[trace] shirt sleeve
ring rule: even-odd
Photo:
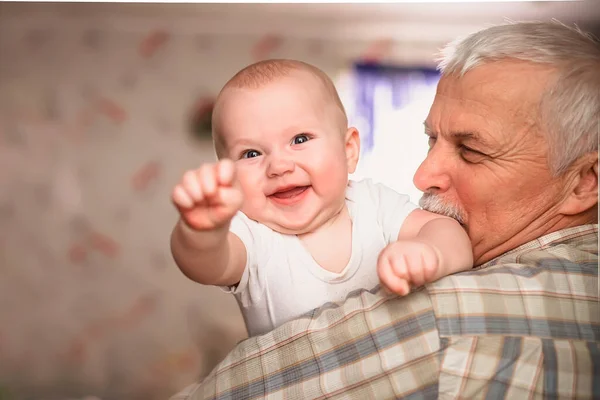
[[[415,204],[411,202],[409,196],[404,194],[399,193],[387,186],[380,183],[375,183],[370,179],[365,179],[359,182],[353,182],[353,185],[358,185],[363,187],[368,194],[376,209],[377,220],[383,230],[385,239],[387,243],[391,243],[397,240],[402,225],[410,213],[419,207]]]
[[[238,296],[244,306],[253,302],[253,298],[259,297],[263,291],[264,287],[264,278],[261,273],[260,266],[264,265],[269,254],[269,244],[267,228],[250,219],[243,212],[238,212],[232,220],[229,231],[239,237],[246,249],[247,258],[243,274],[238,284],[234,286],[221,286],[221,290]]]

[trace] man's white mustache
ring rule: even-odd
[[[452,218],[456,220],[463,226],[465,222],[464,214],[461,210],[456,207],[452,205],[446,204],[437,196],[433,194],[429,193],[424,193],[419,201],[419,205],[425,210],[431,212],[439,214]]]

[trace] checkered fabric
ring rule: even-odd
[[[329,304],[303,317],[285,324],[265,335],[250,338],[239,344],[212,372],[202,383],[191,385],[170,400],[231,399],[393,399],[534,399],[543,398],[600,399],[600,311],[598,295],[598,225],[593,224],[558,231],[528,243],[473,270],[446,277],[402,298],[386,294],[378,288],[353,294],[342,304]]]

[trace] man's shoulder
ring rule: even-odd
[[[597,398],[598,394],[593,384],[599,363],[600,348],[597,342],[580,340],[569,340],[539,337],[499,335],[484,335],[458,336],[442,339],[444,352],[439,371],[439,389],[438,398],[479,398],[482,392],[487,394],[486,398],[511,399],[538,398]]]
[[[572,273],[576,274],[580,273],[585,274],[594,273],[597,277],[598,267],[598,224],[589,224],[557,231],[541,237],[516,248],[474,269],[449,276],[449,280],[441,279],[446,282],[438,286],[442,286],[452,281],[458,286],[463,285],[467,290],[474,277],[478,280],[488,277],[494,280],[505,274],[531,278],[545,271],[559,271],[564,274]],[[498,288],[504,290],[507,286],[501,286]],[[431,285],[436,286],[435,282]]]
[[[588,224],[575,227],[564,229],[547,234],[537,239],[524,244],[515,249],[500,256],[483,265],[482,268],[489,266],[505,264],[518,264],[534,266],[542,264],[547,260],[566,260],[573,263],[598,262],[598,224]]]
[[[345,302],[326,305],[295,320],[286,323],[266,334],[246,339],[228,355],[201,385],[192,385],[171,399],[249,398],[274,394],[281,397],[298,397],[298,393],[310,394],[311,398],[335,396],[343,391],[346,398],[359,399],[368,397],[367,393],[378,393],[378,397],[387,398],[409,397],[417,393],[437,394],[437,384],[440,361],[440,342],[429,297],[424,290],[410,294],[410,300],[383,293],[378,287],[372,290],[359,290],[352,293]],[[356,374],[356,366],[367,369],[368,374]],[[401,386],[385,385],[388,381],[403,382]],[[319,383],[327,376],[325,385]]]
[[[600,340],[600,309],[598,305],[598,265],[597,226],[589,225],[560,231],[527,244],[476,269],[446,277],[427,286],[438,322],[441,336],[484,335],[495,335],[550,338],[564,340]]]

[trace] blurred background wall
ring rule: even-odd
[[[246,333],[234,299],[214,289],[190,283],[171,261],[168,240],[176,214],[169,201],[170,190],[184,171],[214,158],[209,139],[191,135],[192,112],[207,105],[229,77],[246,65],[263,58],[284,57],[300,59],[318,66],[335,79],[353,123],[370,135],[356,177],[371,176],[409,194],[417,201],[419,194],[412,186],[412,175],[427,151],[421,125],[434,95],[436,76],[431,74],[435,52],[448,41],[505,18],[547,20],[554,18],[592,28],[597,27],[600,9],[591,1],[488,4],[165,4],[70,4],[0,3],[0,399],[163,399],[194,380],[205,375]],[[387,69],[373,82],[357,64],[392,66],[392,72],[416,80],[400,107],[394,104],[396,81],[381,79]]]

